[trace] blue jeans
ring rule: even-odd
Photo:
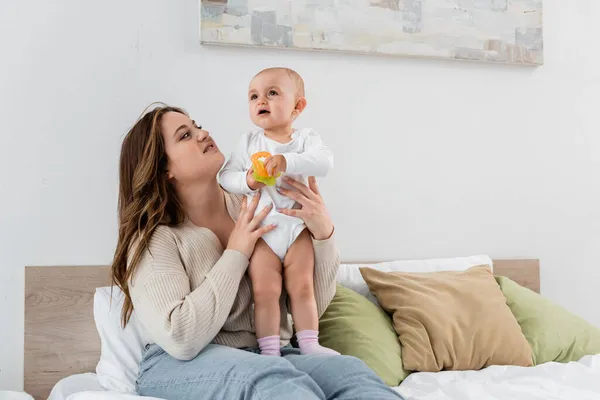
[[[384,384],[382,380],[360,360],[354,357],[346,356],[301,355],[298,349],[288,346],[281,349],[283,357],[261,356],[253,349],[243,350],[224,346],[211,344],[204,349],[191,361],[180,361],[170,356],[157,345],[147,346],[140,365],[140,372],[137,382],[137,390],[140,395],[179,400],[225,399],[230,400],[269,400],[273,399],[300,400],[332,399],[341,400],[373,400],[402,399],[402,397]]]

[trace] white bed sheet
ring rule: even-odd
[[[87,373],[83,374],[78,374],[67,377],[61,380],[53,387],[48,400],[141,400],[162,400],[156,398],[123,393],[112,391],[107,391],[101,386],[95,373]]]
[[[436,373],[413,373],[395,390],[407,400],[574,400],[600,400],[600,355],[582,357],[580,361],[566,364],[558,363],[548,363],[529,368],[506,366],[494,366],[478,371],[447,371]],[[54,387],[48,400],[161,400],[154,398],[109,391],[105,391],[98,382],[96,374],[90,373],[70,376],[59,381]]]
[[[478,371],[447,371],[435,373],[412,373],[396,390],[408,400],[498,400],[502,399],[519,400],[600,400],[600,355],[583,357],[579,362],[564,363],[548,363],[529,368],[509,366],[494,366]]]

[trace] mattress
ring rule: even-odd
[[[527,368],[511,366],[494,366],[478,371],[446,371],[435,373],[412,373],[399,387],[393,388],[407,400],[549,400],[600,400],[600,355],[583,357],[579,362],[563,363],[548,363],[534,367]],[[161,400],[154,398],[103,390],[95,374],[89,373],[70,376],[59,381],[54,387],[48,400]]]

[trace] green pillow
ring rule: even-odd
[[[389,386],[398,386],[409,374],[404,370],[401,355],[401,348],[397,334],[394,329],[389,316],[380,308],[361,295],[338,284],[336,294],[331,303],[320,320],[319,327],[319,338],[320,344],[335,350],[342,354],[354,356],[362,360]]]
[[[524,335],[533,349],[533,360],[536,365],[554,361],[564,363],[578,360],[585,355],[600,354],[600,330],[578,316],[571,313],[547,299],[507,278],[496,276],[496,280],[507,300],[507,304],[516,318]]]

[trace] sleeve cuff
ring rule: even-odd
[[[247,176],[248,171],[244,171],[246,172],[241,172],[241,174],[243,177],[241,179],[241,186],[244,192],[243,194],[248,194],[257,192],[258,190],[251,189],[248,184],[246,174]]]
[[[239,281],[245,272],[249,264],[249,259],[245,255],[238,251],[230,249],[226,249],[221,257],[220,263],[221,261],[223,263],[222,272]]]
[[[294,153],[284,153],[281,155],[285,158],[286,162],[286,173],[289,174],[296,174],[295,155]]]
[[[258,190],[254,190],[249,187],[244,172],[244,176],[242,186],[242,194],[247,194],[254,193]]]
[[[323,240],[319,240],[312,238],[312,241],[315,253],[315,257],[319,257],[321,259],[326,259],[334,256],[337,251],[335,241],[335,227],[330,237]]]

